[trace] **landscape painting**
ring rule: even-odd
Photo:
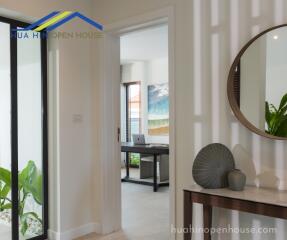
[[[168,83],[163,83],[165,84],[149,85],[148,88],[148,133],[149,135],[158,136],[165,136],[169,134],[169,108]]]

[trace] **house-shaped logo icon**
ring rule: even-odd
[[[65,11],[61,12],[59,11],[55,11],[33,23],[25,28],[19,29],[15,29],[15,31],[28,31],[30,30],[40,32],[42,31],[49,32],[54,30],[60,26],[73,19],[77,17],[83,20],[91,25],[97,29],[97,30],[101,31],[103,30],[103,26],[95,21],[89,18],[78,12]]]

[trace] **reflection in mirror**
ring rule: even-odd
[[[274,136],[283,137],[287,137],[287,51],[287,27],[280,27],[264,34],[255,40],[246,50],[238,61],[233,74],[233,89],[235,99],[241,112],[248,121],[254,126],[261,131]]]

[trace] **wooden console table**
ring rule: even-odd
[[[203,205],[203,209],[204,229],[210,229],[212,226],[212,208],[215,207],[228,209],[241,211],[256,214],[283,219],[287,219],[287,191],[281,191],[263,188],[250,187],[246,187],[244,191],[238,192],[232,191],[228,189],[204,189],[196,185],[194,185],[184,190],[184,229],[191,229],[192,225],[193,203],[198,203]],[[184,240],[192,240],[192,232],[189,231],[184,233]],[[210,231],[204,233],[204,240],[211,240]]]

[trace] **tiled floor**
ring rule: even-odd
[[[128,183],[123,183],[122,186],[123,218],[123,231],[105,236],[100,236],[93,234],[77,240],[167,240],[169,237],[169,213],[168,209],[169,205],[169,195],[167,187],[162,188],[161,187],[157,193],[153,193],[152,187]]]
[[[133,178],[138,179],[140,174],[139,173],[139,169],[137,168],[130,168],[130,177]],[[121,170],[121,176],[123,179],[126,175],[126,170],[127,169],[123,168]]]

